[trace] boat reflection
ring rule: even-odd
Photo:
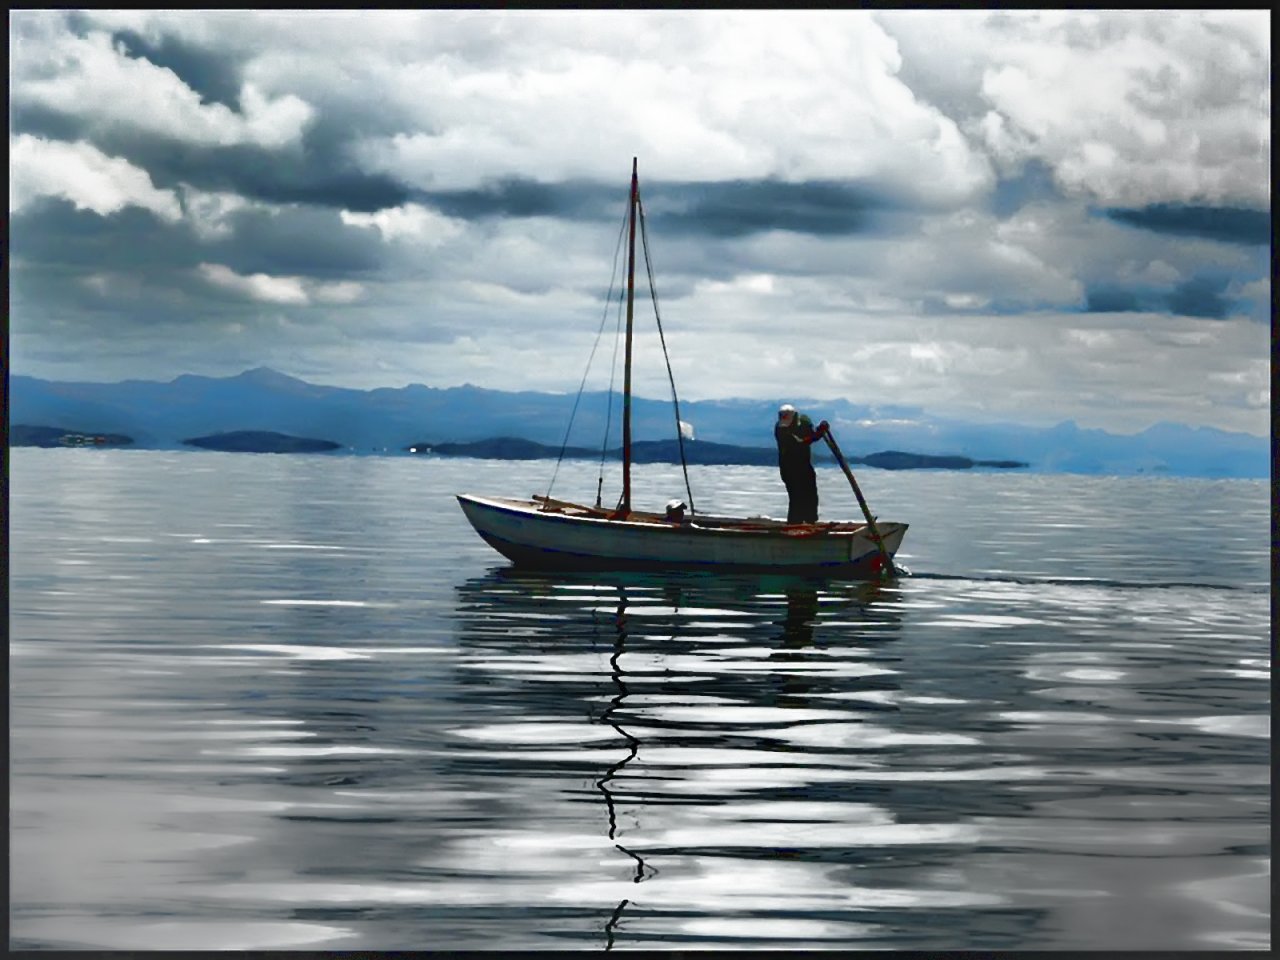
[[[794,725],[851,716],[839,703],[821,698],[896,686],[894,670],[866,668],[896,638],[901,612],[893,586],[870,583],[831,584],[799,578],[629,574],[537,574],[504,567],[458,586],[458,641],[465,660],[485,673],[484,686],[458,684],[502,708],[511,727],[535,721],[545,728],[586,715],[613,732],[619,751],[590,783],[604,814],[599,829],[622,860],[614,869],[594,859],[582,874],[602,893],[611,884],[637,885],[660,877],[663,862],[673,863],[684,885],[689,869],[706,874],[706,863],[725,863],[713,835],[751,837],[758,810],[739,823],[728,814],[750,797],[767,805],[774,791],[790,792],[811,782],[827,794],[842,775],[827,756],[815,764],[778,735]],[[601,915],[606,950],[613,949],[637,904],[637,893],[619,891],[618,899]],[[711,807],[722,810],[704,842],[678,841]],[[669,891],[644,900],[653,909],[671,911]],[[778,804],[777,826],[784,826],[792,799]],[[599,737],[586,735],[581,742],[599,755]],[[526,760],[554,764],[551,750]],[[547,732],[547,745],[565,741]],[[562,750],[565,762],[582,757]]]
[[[798,587],[794,587],[786,591],[786,614],[781,623],[782,629],[780,639],[784,648],[789,650],[802,649],[812,645],[814,622],[819,610],[819,595],[817,589]]]

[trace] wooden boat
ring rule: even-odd
[[[615,510],[536,495],[517,498],[457,494],[464,515],[484,540],[519,567],[550,569],[698,569],[731,572],[766,572],[868,578],[894,573],[893,560],[909,525],[905,523],[877,521],[871,514],[848,466],[830,434],[825,438],[854,489],[864,516],[863,522],[843,521],[792,524],[769,518],[707,515],[679,510],[652,512],[631,508],[631,377],[636,227],[640,206],[637,167],[633,159],[629,213],[622,435],[622,495]]]

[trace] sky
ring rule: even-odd
[[[1268,11],[366,11],[170,12],[10,11],[10,373],[72,381],[169,380],[185,372],[224,377],[261,365],[316,383],[365,389],[420,384],[566,392],[617,384],[618,263],[633,157],[638,162],[643,223],[661,324],[659,337],[643,259],[637,271],[635,393],[669,397],[664,339],[680,398],[804,398],[921,409],[931,415],[1048,426],[1066,420],[1125,434],[1166,421],[1267,435],[1270,423],[1270,15]]]

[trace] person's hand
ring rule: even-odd
[[[822,436],[828,433],[830,429],[827,420],[822,420],[819,424],[816,431],[818,436]]]

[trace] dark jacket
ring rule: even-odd
[[[805,414],[797,413],[789,426],[775,425],[775,437],[778,448],[778,460],[780,472],[784,478],[812,468],[811,461],[810,444],[814,435],[814,429],[811,419]]]

